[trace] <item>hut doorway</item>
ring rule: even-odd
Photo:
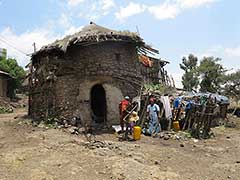
[[[94,122],[100,124],[100,123],[104,123],[106,120],[107,105],[106,100],[106,94],[105,90],[101,84],[96,84],[98,85],[94,85],[91,90],[91,102],[92,118]]]

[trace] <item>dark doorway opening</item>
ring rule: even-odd
[[[105,90],[101,84],[96,84],[98,85],[94,85],[91,90],[91,103],[92,115],[93,121],[95,121],[97,123],[104,123],[106,120],[106,114],[107,108],[106,99],[106,95]]]

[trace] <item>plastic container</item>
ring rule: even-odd
[[[141,127],[137,126],[134,126],[133,129],[133,139],[136,140],[140,140],[141,138]]]
[[[179,131],[180,130],[179,121],[173,121],[173,127],[174,131]]]

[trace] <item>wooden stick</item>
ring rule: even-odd
[[[128,113],[123,119],[123,121],[127,122],[126,121],[125,119],[126,119],[135,109],[138,105],[139,104],[135,105],[133,109],[129,112]]]
[[[148,95],[144,105],[144,108],[142,112],[140,117],[141,121],[141,127],[143,127],[144,122],[145,124],[145,119],[142,118],[144,117],[146,113],[146,109],[148,104],[149,99],[149,95]]]

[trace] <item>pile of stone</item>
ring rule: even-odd
[[[166,131],[159,133],[159,138],[162,139],[167,140],[171,139],[176,140],[181,140],[186,141],[190,139],[191,137],[190,133],[189,133],[182,131],[177,132],[173,131]]]
[[[0,99],[0,114],[7,113],[12,113],[13,111],[13,106],[11,106],[11,103],[9,99],[1,98]]]

